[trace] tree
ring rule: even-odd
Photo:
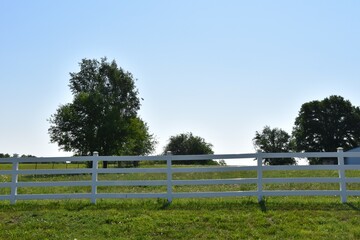
[[[303,104],[295,121],[295,126],[293,132],[296,144],[296,150],[300,151],[319,152],[334,152],[338,147],[342,147],[345,151],[360,145],[360,109],[354,106],[347,100],[340,96],[333,95],[320,101],[312,101]],[[326,159],[320,158],[309,159],[310,164],[320,164]]]
[[[198,136],[195,136],[191,133],[183,133],[175,136],[171,136],[168,143],[163,150],[165,155],[169,150],[175,155],[189,155],[208,154],[212,154],[214,153],[212,149],[212,144],[208,143],[202,138]],[[174,164],[216,164],[218,163],[210,159],[208,160],[201,160],[179,161],[173,161]]]
[[[23,154],[22,153],[21,158],[36,158],[36,156],[32,155],[31,155],[27,154],[29,155]]]
[[[6,153],[7,154],[1,153],[0,154],[0,158],[10,158],[10,155]]]
[[[282,152],[289,152],[291,149],[291,136],[285,131],[281,129],[277,128],[272,129],[268,126],[265,126],[261,132],[256,131],[255,136],[253,139],[253,142],[256,150],[261,150],[265,152],[271,152],[275,153]],[[295,159],[291,158],[267,158],[263,160],[265,164],[274,165],[283,165],[296,164]]]
[[[1,153],[0,154],[0,158],[10,158],[11,156],[12,155],[5,153],[7,154]],[[24,158],[36,158],[36,156],[32,155],[27,155],[23,154],[19,157]],[[16,154],[13,154],[12,158],[13,157],[17,157],[20,155]]]
[[[156,143],[152,134],[150,134],[146,123],[136,115],[140,107],[140,102],[132,73],[126,72],[118,66],[114,60],[110,64],[105,57],[101,61],[95,60],[84,59],[79,63],[80,67],[80,71],[76,73],[70,73],[70,82],[69,87],[74,97],[72,102],[59,107],[56,112],[49,120],[51,124],[49,131],[51,142],[58,143],[60,149],[67,151],[72,151],[81,156],[91,155],[93,151],[98,151],[100,155],[144,155],[152,152]],[[102,166],[107,167],[107,162],[104,162]]]

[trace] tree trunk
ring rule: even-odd
[[[103,161],[103,168],[107,168],[108,166],[108,161]]]

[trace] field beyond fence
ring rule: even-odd
[[[341,202],[346,203],[348,196],[360,196],[360,165],[344,165],[344,157],[360,157],[360,153],[339,151],[337,152],[315,153],[266,153],[211,155],[189,155],[183,156],[177,155],[149,156],[97,156],[58,158],[8,158],[0,159],[0,200],[6,200],[13,204],[20,200],[71,199],[89,199],[93,204],[99,199],[146,198],[165,199],[169,202],[176,198],[249,197],[255,197],[260,202],[267,196],[340,196]],[[310,165],[304,166],[290,165],[268,166],[263,165],[263,159],[268,158],[290,158],[288,157],[303,158],[315,157],[320,158],[337,158],[338,165]],[[240,165],[242,159],[250,159],[256,159],[257,166],[187,166],[172,165],[173,161],[207,160],[211,159],[215,160],[238,159]],[[101,161],[108,161],[113,163],[132,162],[141,162],[140,167],[129,167],[99,168]]]

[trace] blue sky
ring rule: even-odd
[[[254,152],[252,141],[256,131],[260,131],[266,125],[282,128],[290,133],[301,105],[312,100],[319,100],[334,94],[343,96],[356,106],[360,106],[360,1],[212,1],[191,0],[173,1],[109,1],[74,0],[50,1],[1,0],[0,5],[0,90],[0,153],[32,154],[38,156],[68,156],[72,153],[59,152],[56,144],[51,144],[47,131],[49,124],[47,120],[60,104],[69,103],[72,99],[68,85],[70,72],[79,71],[78,63],[83,58],[100,58],[105,56],[110,60],[115,59],[120,66],[131,73],[138,79],[136,83],[143,101],[140,115],[148,124],[151,132],[155,134],[159,142],[156,153],[160,153],[170,136],[190,131],[214,145],[215,153],[245,153]]]

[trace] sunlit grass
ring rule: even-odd
[[[170,205],[165,199],[148,199],[142,200],[132,199],[99,199],[96,205],[90,203],[90,200],[20,200],[14,205],[10,205],[9,201],[0,201],[0,239],[107,239],[360,239],[360,217],[360,198],[350,196],[347,204],[341,204],[339,196],[327,197],[266,197],[262,203],[257,203],[256,197],[237,197],[204,199],[174,199]],[[216,185],[195,185],[173,186],[173,192],[198,192],[253,191],[257,189],[257,184],[220,184]],[[225,179],[244,178],[256,178],[257,171],[234,171],[232,172],[197,173],[173,173],[173,180]],[[280,184],[263,184],[264,190],[339,190],[339,183],[280,183]],[[19,175],[19,182],[86,181],[91,181],[91,174],[71,174],[67,175]],[[91,193],[91,186],[77,186],[75,187],[19,187],[18,194]],[[99,174],[98,181],[162,180],[166,180],[166,173],[121,173],[119,174]],[[264,178],[323,177],[338,177],[338,171],[267,171],[263,173]],[[98,186],[97,193],[155,193],[166,192],[166,186]],[[65,166],[60,164],[44,164],[37,166],[29,164],[21,169],[59,169]],[[360,171],[351,170],[346,171],[347,177],[360,177]],[[360,183],[348,183],[347,188],[353,190],[360,190]],[[0,175],[0,182],[11,182],[11,175]],[[10,188],[0,188],[0,195],[10,194]],[[1,164],[1,169],[11,169],[11,165]],[[74,164],[72,168],[83,168],[86,166]],[[165,165],[152,165],[143,167],[165,167]]]
[[[359,223],[360,203],[358,198],[350,198],[348,204],[341,204],[335,197],[272,197],[259,204],[255,198],[244,197],[241,198],[185,199],[176,199],[169,205],[163,200],[101,200],[95,205],[90,204],[89,201],[81,200],[49,201],[30,201],[20,202],[16,205],[0,204],[0,239],[94,239],[238,239],[360,239]]]
[[[257,178],[257,171],[231,171],[229,172],[206,172],[184,173],[173,173],[172,180],[191,180],[214,179],[226,179]],[[215,192],[238,191],[254,191],[258,188],[256,184],[220,184],[218,185],[185,185],[173,186],[173,192]],[[322,177],[329,177],[338,178],[338,172],[331,170],[301,170],[297,171],[263,171],[263,178],[299,178]],[[83,181],[91,181],[91,174],[68,174],[54,175],[40,174],[38,175],[19,175],[18,182],[55,182],[64,181],[68,182]],[[263,190],[339,190],[339,183],[277,183],[275,184],[263,184]],[[166,173],[122,173],[112,174],[98,174],[98,181],[126,181],[149,180],[167,180]],[[71,187],[18,187],[18,194],[36,194],[69,193],[91,193],[91,186],[73,186]],[[166,186],[98,186],[98,193],[157,193],[166,192]],[[85,163],[55,164],[50,163],[46,164],[22,164],[20,169],[64,169],[64,167],[73,169],[80,168],[85,168]],[[360,170],[346,170],[347,177],[360,177]],[[356,183],[348,183],[346,187],[350,190],[360,190],[360,184]],[[162,168],[166,168],[165,164],[153,164],[149,165],[141,165],[141,167]],[[9,175],[0,175],[0,182],[11,182],[11,176]],[[11,189],[7,187],[5,188],[0,188],[0,195],[8,195]],[[11,164],[0,164],[1,169],[11,169]],[[189,166],[175,166],[178,167],[191,167]],[[205,166],[196,166],[200,168]]]

